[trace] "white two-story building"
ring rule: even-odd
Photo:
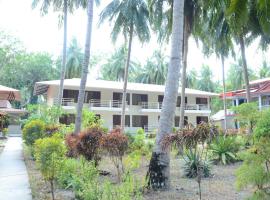
[[[157,128],[160,115],[165,88],[165,86],[159,85],[135,83],[128,83],[127,89],[126,110],[126,116],[125,120],[126,130],[133,132],[140,128],[150,131]],[[121,118],[121,109],[122,99],[123,83],[119,82],[99,80],[88,80],[86,86],[86,90],[84,102],[86,108],[92,111],[103,120],[105,126],[110,129],[120,124]],[[218,96],[218,94],[191,89],[186,89],[185,106],[185,124],[190,123],[195,126],[202,121],[208,121],[211,112],[210,105],[211,97]],[[64,110],[71,114],[62,118],[63,122],[69,123],[73,122],[75,115],[80,83],[80,79],[66,79],[64,82],[64,88],[62,104]],[[43,95],[48,105],[54,105],[57,101],[60,81],[58,80],[37,82],[35,86],[35,95]],[[177,105],[175,113],[175,127],[179,127],[180,113],[180,94],[181,88],[179,88],[179,95],[177,101]]]

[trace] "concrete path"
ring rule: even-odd
[[[22,141],[21,137],[9,137],[9,138],[2,153],[0,155],[0,200],[32,200],[31,193],[28,176],[23,158],[22,147]]]

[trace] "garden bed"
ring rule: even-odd
[[[49,183],[45,182],[40,172],[37,168],[34,161],[31,156],[30,152],[27,146],[24,145],[23,150],[24,157],[27,169],[31,189],[33,200],[46,200],[51,199],[51,196]],[[72,191],[60,189],[57,188],[55,192],[57,200],[71,200],[75,199]]]
[[[212,174],[213,174],[211,178],[204,178],[202,181],[202,199],[213,200],[239,200],[244,199],[250,195],[251,195],[250,190],[242,191],[237,191],[235,185],[236,177],[235,179],[235,173],[236,169],[241,165],[240,161],[239,163],[223,166],[225,165],[212,165]],[[181,159],[177,159],[172,155],[171,164],[171,189],[168,191],[157,192],[153,191],[147,192],[143,195],[145,200],[162,200],[166,199],[189,200],[199,199],[198,192],[198,186],[196,180],[183,177],[183,170],[180,168],[185,164]],[[103,170],[110,171],[112,174],[111,179],[115,181],[116,179],[116,173],[112,163],[110,163],[109,159],[105,159],[101,162],[99,168]],[[135,176],[141,180],[144,180],[148,167],[149,162],[145,160],[146,161],[142,161],[142,166],[138,169],[134,171]]]

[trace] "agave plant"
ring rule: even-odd
[[[186,177],[190,178],[194,178],[199,176],[200,175],[202,177],[206,177],[204,178],[211,176],[211,172],[210,174],[211,168],[211,163],[207,160],[202,160],[200,157],[200,153],[195,151],[189,150],[191,151],[186,151],[184,157],[185,164],[184,165],[184,173]]]
[[[235,162],[238,160],[236,153],[239,151],[239,144],[236,139],[237,138],[233,136],[223,137],[225,136],[220,136],[216,138],[215,138],[209,147],[213,155],[213,160],[224,165]]]

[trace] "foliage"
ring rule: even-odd
[[[236,115],[236,119],[241,123],[241,125],[247,128],[250,128],[252,132],[254,128],[256,124],[256,123],[260,117],[260,113],[258,109],[257,103],[255,102],[253,103],[244,103],[236,107],[233,107],[233,111],[234,110]]]
[[[44,121],[37,119],[33,119],[35,120],[28,121],[25,125],[23,129],[23,134],[22,136],[24,141],[26,145],[32,146],[34,144],[36,140],[44,137],[45,135],[45,129],[46,125],[45,125]]]
[[[257,122],[256,125],[254,132],[254,137],[258,139],[262,137],[269,137],[270,135],[270,121],[269,123],[270,115],[270,110],[266,110],[261,113],[261,117],[259,119],[255,119],[259,121]],[[248,114],[251,115],[251,114],[252,113]]]
[[[53,137],[38,139],[35,143],[35,154],[36,162],[41,172],[43,177],[45,180],[50,182],[51,187],[51,191],[53,199],[54,199],[54,180],[56,179],[57,173],[60,167],[60,163],[61,161],[64,157],[66,149],[61,137],[58,135],[54,135]]]
[[[128,139],[126,135],[122,134],[120,129],[113,129],[109,134],[105,135],[102,139],[102,147],[106,150],[117,170],[118,180],[120,182],[122,174],[124,173],[123,162],[123,157],[125,153],[128,149]]]
[[[209,161],[205,160],[201,160],[200,155],[200,153],[195,151],[189,151],[187,150],[184,155],[184,159],[185,163],[184,166],[184,170],[185,176],[189,178],[193,178],[198,177],[200,172],[202,173],[201,177],[208,177],[212,174],[210,174],[211,168],[210,170],[210,165]]]
[[[58,122],[59,117],[64,113],[63,109],[61,107],[44,105],[44,104],[33,105],[29,104],[31,105],[27,105],[27,110],[29,114],[29,115],[26,121],[30,121],[34,119],[38,119],[43,121],[47,124],[54,124],[57,122]]]
[[[168,65],[167,57],[163,55],[163,53],[160,49],[159,51],[155,50],[151,58],[147,59],[147,61],[144,67],[140,71],[136,77],[136,82],[144,83],[149,84],[154,84],[163,85],[165,84],[165,80],[167,75],[167,71]]]
[[[8,128],[3,128],[2,131],[2,135],[3,137],[7,137],[8,133]]]
[[[214,161],[216,161],[221,163],[224,165],[231,163],[232,163],[238,160],[236,153],[238,152],[240,148],[240,144],[237,141],[235,136],[227,136],[219,135],[219,136],[215,138],[212,142],[209,147],[210,151],[212,152]]]
[[[57,124],[47,124],[45,128],[45,133],[47,137],[54,135],[55,133],[59,133],[60,129],[60,126]]]
[[[21,42],[17,39],[5,33],[0,31],[0,75],[1,77],[0,84],[3,85],[21,90],[23,104],[26,103],[36,103],[38,98],[33,95],[35,83],[39,81],[57,79],[59,72],[54,66],[54,62],[51,55],[47,53],[30,53],[26,51]]]
[[[79,141],[79,136],[77,134],[71,133],[72,134],[67,134],[65,137],[65,143],[67,147],[68,151],[67,152],[67,156],[70,157],[76,157],[78,155],[77,150],[77,145]]]
[[[270,198],[270,194],[269,191],[268,186],[270,182],[269,163],[270,155],[270,147],[269,149],[270,143],[269,138],[264,138],[259,140],[256,144],[244,153],[241,157],[244,161],[241,167],[237,170],[236,174],[237,178],[237,185],[238,189],[242,189],[250,185],[256,188],[252,195],[251,199],[265,199],[265,200]]]
[[[8,115],[0,113],[0,131],[3,131],[3,129],[8,127],[9,123],[9,119]]]
[[[199,89],[203,91],[205,91],[214,92],[216,87],[216,85],[213,81],[213,75],[211,70],[209,66],[207,65],[203,65],[200,72],[200,77],[197,83],[197,89]]]
[[[102,77],[102,79],[106,80],[115,81],[123,81],[124,79],[125,64],[127,55],[127,49],[124,45],[119,48],[115,50],[113,54],[107,59],[105,64],[102,67],[101,73]],[[129,72],[130,74],[129,79],[130,81],[134,80],[137,70],[138,71],[137,67],[138,69],[139,64],[136,62],[132,60],[130,62],[129,68]]]
[[[84,156],[86,160],[91,161],[93,161],[96,166],[97,166],[101,158],[100,156],[102,144],[102,140],[104,133],[100,127],[96,126],[97,127],[91,127],[79,133],[76,148],[76,152],[80,155]]]
[[[87,128],[98,125],[98,126],[100,125],[101,127],[101,120],[96,116],[94,112],[89,111],[88,109],[83,109],[82,118],[83,119],[82,124],[83,128]]]

